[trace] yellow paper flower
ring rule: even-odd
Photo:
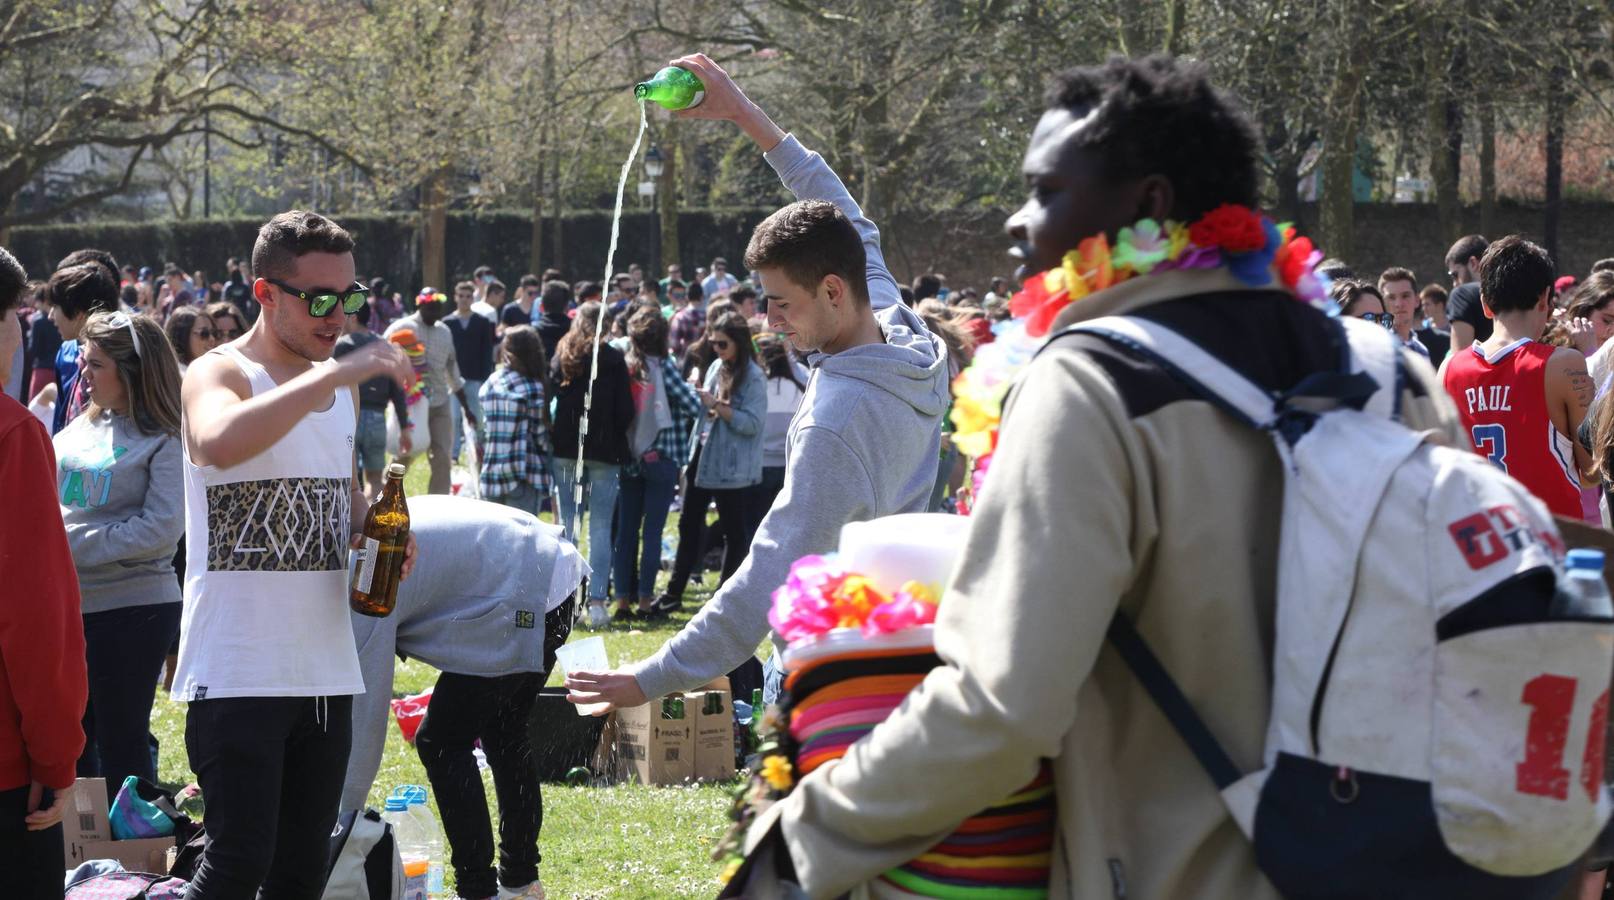
[[[859,575],[848,575],[836,590],[831,606],[837,618],[837,627],[857,628],[862,626],[871,611],[889,599],[866,577]]]
[[[763,762],[762,773],[765,780],[773,789],[780,791],[788,790],[793,784],[793,766],[783,755],[773,755],[765,758]]]
[[[898,593],[904,593],[916,600],[933,606],[937,605],[939,592],[935,587],[910,579],[901,586]]]
[[[727,885],[733,878],[737,874],[743,863],[743,859],[731,859],[719,875],[718,879],[721,884]]]

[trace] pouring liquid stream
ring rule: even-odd
[[[599,309],[588,383],[580,425],[573,492],[573,516],[563,524],[566,534],[575,542],[580,543],[577,527],[582,515],[583,491],[585,462],[583,449],[588,432],[593,395],[598,374],[600,345],[603,335],[606,307],[602,299]],[[639,100],[640,120],[637,134],[620,172],[616,195],[602,285],[610,286],[614,268],[614,256],[618,245],[625,187],[632,166],[639,153],[643,137],[647,129],[647,112],[644,100]],[[609,573],[594,573],[593,577],[609,578]]]

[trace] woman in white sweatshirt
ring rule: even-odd
[[[80,776],[105,776],[110,794],[131,774],[155,781],[155,764],[148,740],[148,727],[157,677],[180,622],[181,592],[171,563],[184,526],[178,362],[160,326],[149,317],[118,312],[92,314],[81,334],[86,410],[53,438],[58,465],[58,496],[80,584],[89,676],[89,701],[84,720],[86,744],[78,766]]]

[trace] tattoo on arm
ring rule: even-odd
[[[1595,395],[1595,385],[1589,374],[1583,370],[1569,368],[1566,372],[1578,411],[1583,413],[1591,408]]]

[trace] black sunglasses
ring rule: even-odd
[[[317,318],[326,317],[339,303],[344,314],[355,314],[364,304],[370,289],[357,281],[345,291],[338,291],[333,289],[317,288],[307,291],[300,290],[276,279],[264,279],[270,284],[308,303],[311,315]]]
[[[1381,314],[1377,313],[1367,312],[1360,315],[1361,318],[1371,323],[1379,324],[1387,328],[1392,327],[1393,321],[1393,315],[1386,313]]]

